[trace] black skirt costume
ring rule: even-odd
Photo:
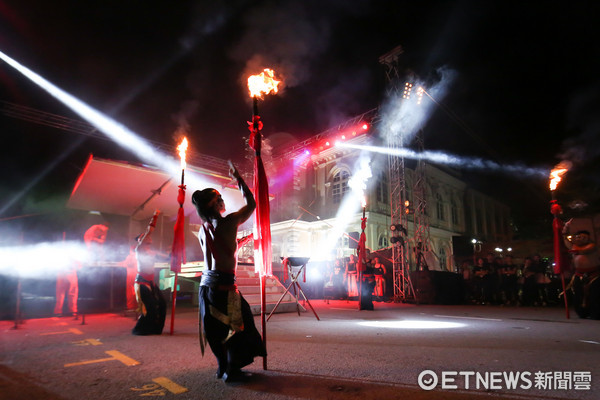
[[[201,349],[204,355],[204,343],[208,343],[218,362],[220,373],[238,370],[252,363],[255,356],[266,356],[266,351],[261,337],[255,325],[253,316],[250,306],[237,289],[235,282],[235,275],[214,270],[204,271],[199,290],[199,328]]]

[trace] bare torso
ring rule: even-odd
[[[205,262],[208,269],[231,273],[235,273],[237,262],[237,230],[239,222],[237,218],[235,218],[235,214],[231,214],[227,216],[213,221],[214,233],[206,224],[200,229],[199,238],[205,257]],[[212,244],[208,245],[211,240]],[[206,235],[210,235],[207,239]]]

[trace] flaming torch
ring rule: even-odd
[[[571,166],[569,162],[563,161],[551,170],[549,187],[552,195],[551,206],[551,212],[554,216],[553,221],[553,234],[554,256],[555,261],[554,270],[554,274],[560,274],[564,297],[566,314],[566,318],[570,319],[567,296],[565,288],[564,272],[561,252],[562,240],[562,232],[563,224],[559,216],[562,212],[562,208],[558,203],[555,196],[555,191],[563,176],[570,168]]]
[[[263,340],[266,350],[266,277],[272,275],[270,218],[268,182],[261,156],[261,133],[262,125],[258,111],[258,98],[270,93],[277,93],[277,87],[280,81],[275,80],[273,70],[265,69],[260,74],[249,76],[248,81],[248,88],[253,101],[253,113],[252,120],[249,124],[250,135],[249,144],[255,152],[254,169],[254,179],[253,183],[257,206],[255,212],[255,221],[257,234],[254,239],[255,269],[260,274],[261,298],[261,324]],[[263,359],[263,369],[267,371],[267,360],[266,355]]]
[[[177,200],[179,207],[174,228],[174,236],[171,255],[171,270],[175,273],[172,297],[171,323],[170,330],[170,334],[173,335],[174,327],[174,318],[176,305],[177,283],[178,273],[181,272],[181,265],[186,262],[185,248],[184,215],[183,205],[185,200],[185,191],[186,187],[184,183],[185,170],[186,166],[186,154],[188,146],[188,142],[185,136],[177,148],[180,157],[181,165],[181,182],[178,193]]]

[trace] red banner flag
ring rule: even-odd
[[[179,185],[179,191],[177,200],[180,206],[178,212],[174,228],[174,236],[171,255],[171,271],[178,273],[181,272],[181,265],[186,262],[185,245],[185,219],[183,205],[185,197],[185,185]]]
[[[269,201],[268,182],[262,159],[260,153],[261,149],[260,126],[259,116],[255,114],[253,123],[251,127],[250,146],[255,150],[254,171],[254,189],[257,206],[255,212],[255,220],[257,232],[257,237],[254,238],[255,258],[255,269],[262,276],[272,276],[272,265],[271,260],[272,256],[270,222],[270,208]]]

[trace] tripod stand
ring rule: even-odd
[[[298,297],[300,293],[314,314],[317,320],[320,320],[317,314],[307,298],[298,281],[298,279],[306,267],[309,258],[305,257],[289,257],[284,259],[283,258],[284,267],[287,268],[291,282],[286,289],[267,318],[268,321],[279,305],[287,293],[293,288],[296,301],[297,314],[300,315],[300,307]],[[293,267],[299,267],[295,273]]]

